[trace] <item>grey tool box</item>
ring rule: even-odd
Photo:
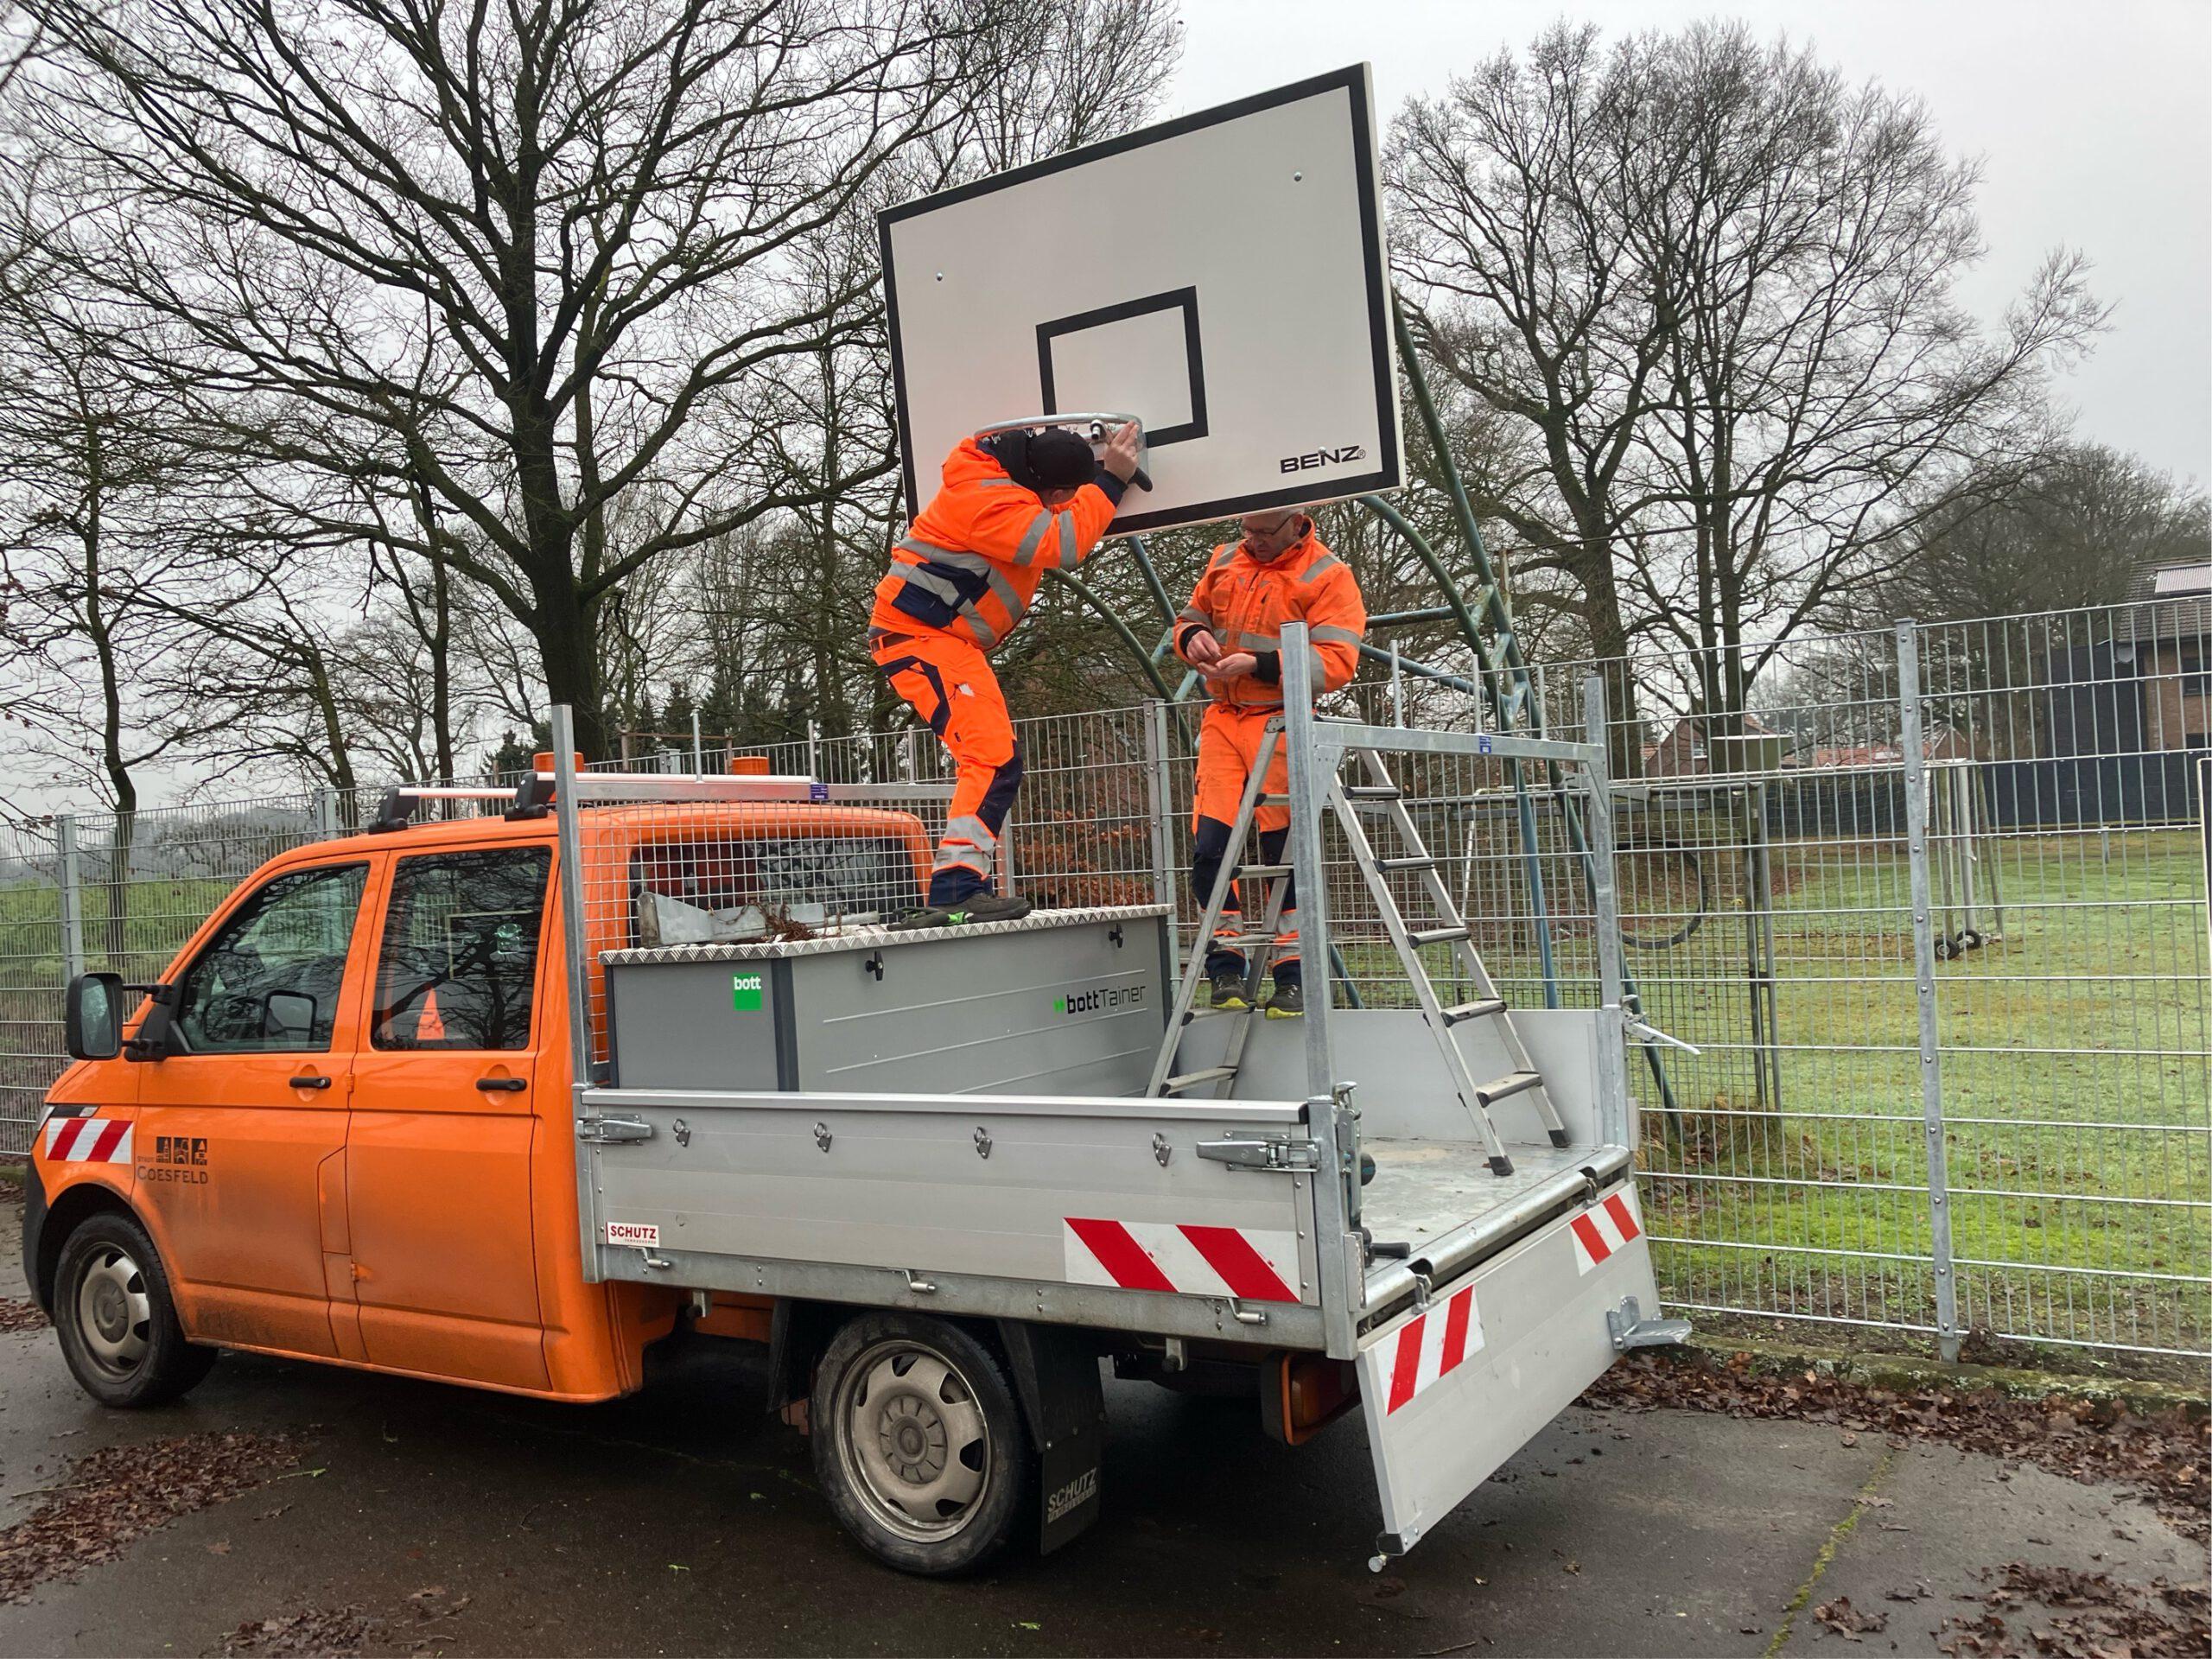
[[[676,945],[605,952],[607,1011],[617,1088],[849,1093],[1001,1093],[1132,1097],[1142,1092],[1164,1033],[1169,962],[1165,906],[1133,906],[1044,911],[1018,921],[897,933],[874,926],[804,940]]]

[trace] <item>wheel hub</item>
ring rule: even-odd
[[[92,1319],[95,1329],[103,1338],[111,1343],[120,1341],[128,1327],[126,1299],[123,1289],[110,1278],[102,1278],[92,1285]]]
[[[925,1400],[904,1392],[884,1402],[878,1439],[886,1459],[895,1477],[917,1487],[928,1484],[940,1476],[944,1469],[947,1436],[941,1415]]]

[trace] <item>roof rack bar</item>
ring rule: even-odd
[[[577,775],[575,797],[578,804],[740,802],[893,805],[920,800],[950,799],[952,783],[827,783],[798,775],[726,775],[597,773]]]

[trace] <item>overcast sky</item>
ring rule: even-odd
[[[1696,4],[1688,0],[1185,0],[1185,48],[1167,111],[1179,114],[1355,61],[1372,62],[1383,120],[1407,96],[1440,94],[1449,78],[1506,46],[1520,48],[1560,16],[1595,22],[1609,35],[1675,27],[1704,16],[1743,15],[1760,31],[1809,41],[1847,76],[1921,95],[1954,150],[1983,159],[1980,215],[1989,252],[1964,296],[1993,319],[2027,280],[2044,252],[2063,243],[2090,256],[2094,291],[2115,305],[2111,329],[2061,390],[2078,409],[2078,435],[2136,453],[2180,478],[2212,478],[2212,0],[1758,0],[1758,4]]]

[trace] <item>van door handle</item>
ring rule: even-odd
[[[481,1077],[476,1080],[475,1086],[481,1092],[521,1092],[529,1086],[527,1078],[511,1077]]]
[[[290,1086],[296,1089],[318,1090],[327,1090],[332,1086],[332,1078],[326,1075],[308,1074],[292,1077],[289,1080]]]

